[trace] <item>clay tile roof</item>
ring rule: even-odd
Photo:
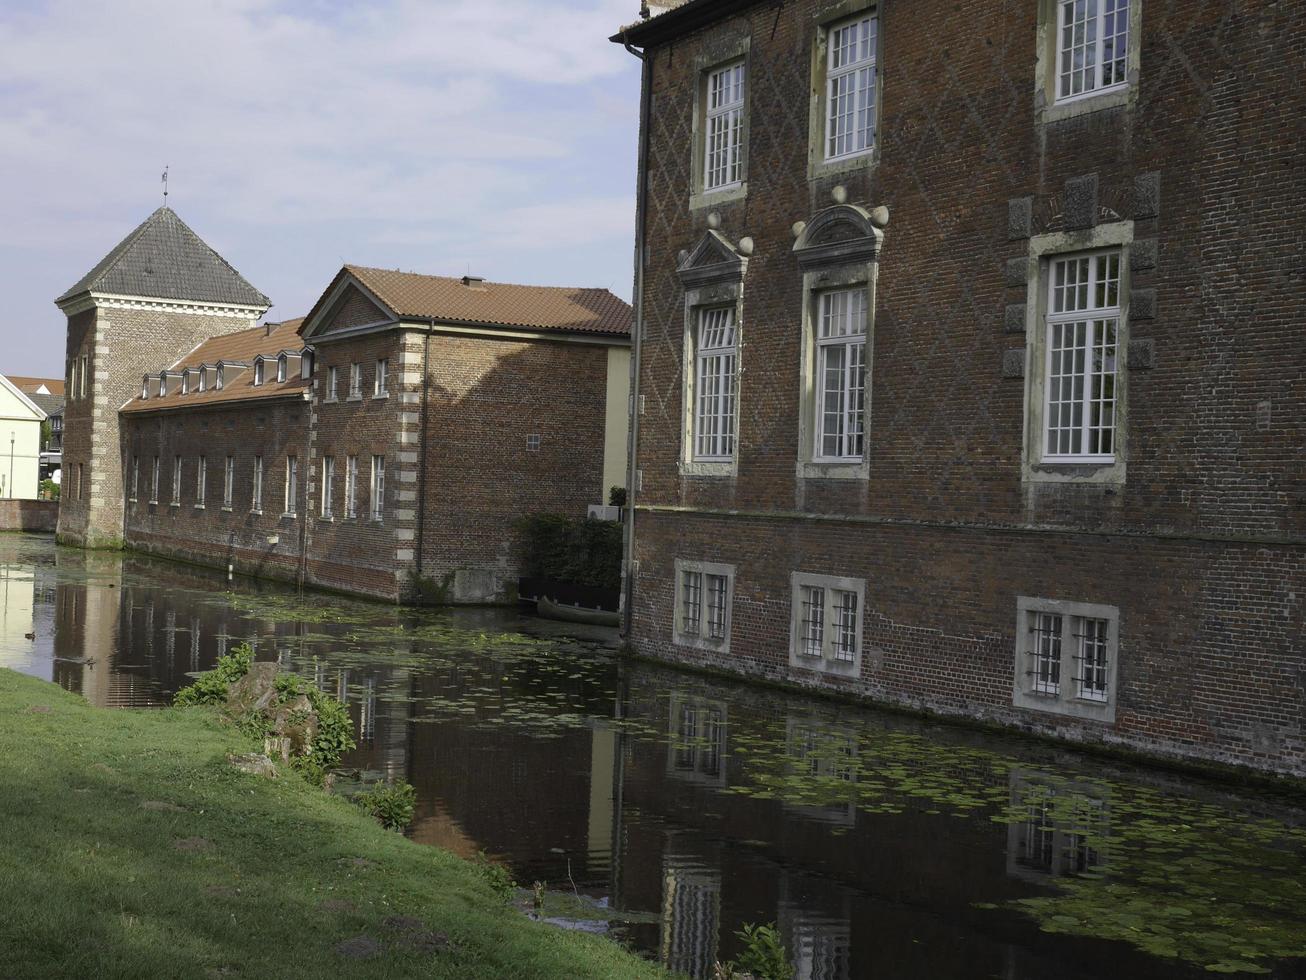
[[[298,369],[287,372],[286,382],[277,382],[275,360],[282,350],[302,350],[303,344],[299,331],[303,317],[278,323],[268,323],[249,329],[219,336],[202,343],[167,369],[170,375],[206,365],[215,368],[220,362],[245,364],[243,368],[227,368],[224,373],[224,387],[217,389],[211,377],[202,393],[193,384],[190,391],[182,395],[180,381],[170,379],[168,395],[157,396],[157,379],[162,367],[148,371],[151,381],[148,398],[134,397],[121,411],[129,413],[190,408],[284,397],[303,396],[309,385]],[[264,384],[253,386],[255,357],[262,355],[269,361],[264,370]]]
[[[632,307],[606,289],[517,285],[484,281],[468,283],[461,279],[347,265],[345,269],[400,317],[433,318],[440,321],[629,336],[633,318]]]
[[[41,386],[45,387],[51,395],[65,396],[65,379],[59,379],[6,375],[13,384],[26,394],[30,396],[36,393]]]
[[[58,305],[87,292],[268,308],[272,302],[253,286],[167,207],[161,207],[117,245],[89,272],[55,301]]]

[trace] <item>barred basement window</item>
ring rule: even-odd
[[[724,652],[728,650],[735,569],[733,565],[676,559],[674,565],[676,614],[673,631],[673,642],[681,645]]]
[[[1116,418],[1117,353],[1122,314],[1120,306],[1121,251],[1116,250],[1052,259],[1046,320],[1047,341],[1044,461],[1114,462]]]
[[[704,461],[727,461],[734,455],[737,351],[734,307],[725,307],[700,310],[695,367],[694,459]]]
[[[862,614],[865,590],[865,580],[794,572],[791,577],[792,607],[790,664],[794,666],[827,672],[854,675],[859,674],[862,652]]]
[[[877,54],[877,17],[868,14],[835,26],[829,30],[827,43],[825,160],[844,159],[868,152],[873,148],[875,137]]]
[[[864,451],[864,421],[867,314],[867,294],[864,288],[826,292],[821,294],[816,346],[816,443],[813,456],[816,461],[856,461],[862,458]]]
[[[745,70],[744,62],[740,61],[709,73],[707,80],[707,103],[705,141],[704,188],[709,191],[736,185],[742,181],[743,125]]]
[[[1059,101],[1109,90],[1127,85],[1129,0],[1059,0],[1057,26],[1057,81],[1056,96]]]
[[[1116,607],[1021,597],[1018,601],[1018,631],[1014,703],[1018,706],[1110,721],[1115,717],[1115,679],[1117,675],[1119,612]]]

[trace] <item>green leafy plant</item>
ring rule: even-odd
[[[51,500],[60,500],[60,485],[50,478],[39,481],[39,496],[44,499]]]
[[[517,884],[507,869],[491,860],[484,851],[480,851],[471,863],[478,875],[502,901],[505,905],[511,903],[516,893]]]
[[[609,491],[609,506],[624,507],[627,501],[627,493],[626,488],[619,486],[612,486]]]
[[[793,980],[794,967],[789,958],[776,925],[772,923],[763,925],[746,924],[735,934],[745,945],[745,949],[733,966],[737,970],[751,974],[761,980]]]
[[[223,703],[226,699],[229,686],[247,673],[254,660],[254,649],[243,642],[234,648],[228,654],[219,658],[213,670],[204,673],[190,685],[178,691],[174,698],[174,705],[187,706]]]
[[[518,521],[524,567],[528,575],[539,578],[549,578],[589,587],[615,590],[620,588],[622,549],[622,528],[618,522],[575,518],[546,514],[527,515]]]
[[[387,829],[401,831],[409,825],[414,817],[416,798],[415,787],[405,782],[378,784],[355,795],[352,801],[367,811]]]

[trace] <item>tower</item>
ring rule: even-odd
[[[117,547],[123,542],[124,466],[119,427],[119,408],[139,391],[143,374],[170,364],[208,338],[253,326],[272,303],[197,235],[166,205],[155,211],[55,302],[67,317],[67,400],[58,538],[61,542],[89,547]]]

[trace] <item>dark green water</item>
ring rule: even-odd
[[[414,783],[420,799],[411,837],[470,856],[483,851],[510,867],[519,882],[578,891],[612,910],[614,936],[696,978],[740,951],[734,932],[744,923],[777,921],[804,980],[885,977],[1112,978],[1195,977],[1220,972],[1306,978],[1306,810],[1280,799],[1103,760],[1066,749],[730,683],[620,659],[601,630],[582,640],[561,636],[556,625],[504,611],[423,613],[280,589],[139,557],[56,549],[47,537],[0,534],[0,664],[53,681],[103,706],[159,706],[228,648],[243,641],[347,700],[361,745],[348,761],[370,777],[389,775]]]

